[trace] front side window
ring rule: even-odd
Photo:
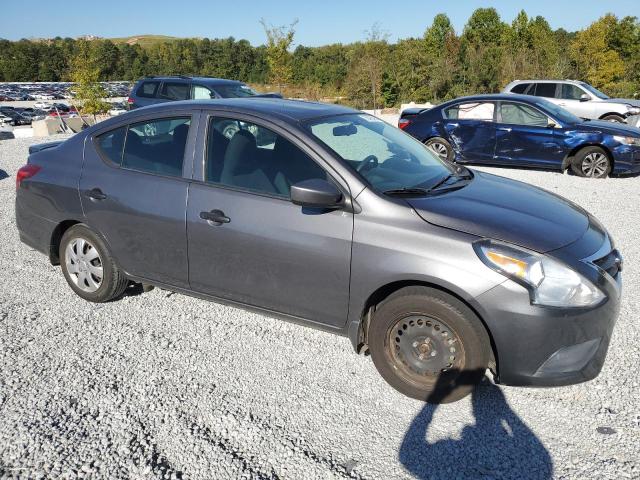
[[[385,122],[367,114],[344,114],[308,122],[307,127],[315,137],[336,153],[339,157],[366,180],[376,191],[383,192],[394,189],[413,188],[428,188],[454,172],[451,168],[417,140]]]
[[[223,98],[239,98],[250,97],[258,95],[252,88],[247,85],[243,84],[221,84],[214,87],[218,94]]]
[[[473,102],[471,103],[466,103],[455,105],[446,109],[444,112],[447,119],[468,120],[476,120],[493,121],[495,106],[493,102]]]
[[[581,96],[586,93],[583,90],[576,86],[571,84],[562,84],[561,97],[562,99],[575,100],[580,100]]]
[[[155,97],[160,82],[156,81],[144,81],[138,89],[136,93],[139,97],[150,98]]]
[[[206,87],[198,85],[194,85],[193,88],[193,99],[210,99],[215,98],[215,94],[209,89]]]
[[[502,102],[500,106],[501,123],[518,125],[531,126],[548,127],[548,116],[538,110],[527,105],[518,103]]]
[[[289,199],[291,185],[310,179],[328,179],[326,172],[304,152],[284,137],[260,125],[228,118],[214,117],[209,123],[205,171],[205,180],[209,182]]]
[[[122,161],[122,167],[151,173],[178,177],[182,176],[183,162],[186,144],[190,125],[190,117],[179,117],[175,118],[166,118],[137,123],[129,126],[126,136]]]
[[[546,83],[537,83],[535,90],[535,96],[543,97],[548,98],[554,98],[556,91],[556,83],[550,83],[544,82]]]
[[[160,96],[167,99],[172,100],[185,100],[189,99],[190,84],[184,82],[164,82],[161,89]]]

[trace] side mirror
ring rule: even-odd
[[[549,118],[548,120],[547,127],[550,128],[556,128],[558,127],[557,123],[553,120]]]
[[[343,195],[334,184],[322,179],[311,179],[305,180],[291,186],[290,194],[292,203],[305,207],[326,208],[333,208],[342,206]]]
[[[590,96],[586,94],[582,94],[580,97],[580,102],[584,102],[589,101],[591,100]]]

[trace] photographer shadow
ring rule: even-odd
[[[0,180],[4,179],[9,177],[9,176],[5,170],[0,169]]]
[[[553,475],[553,464],[549,453],[538,438],[510,408],[500,388],[488,382],[475,388],[471,395],[472,407],[475,423],[464,427],[458,439],[449,437],[445,439],[429,442],[427,436],[440,400],[446,396],[448,392],[429,397],[421,412],[415,417],[404,437],[399,453],[399,460],[409,472],[419,479],[473,479],[477,478],[524,479],[550,479]],[[443,429],[450,433],[451,425],[447,428],[446,419],[439,419],[440,424],[446,428],[438,428],[440,437]],[[475,373],[469,376],[459,375],[462,380],[455,385],[463,384],[466,378],[478,378]]]

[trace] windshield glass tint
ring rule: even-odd
[[[560,121],[564,123],[579,123],[583,120],[561,107],[549,101],[542,99],[537,99],[536,104],[546,110],[551,116]]]
[[[403,132],[381,120],[366,114],[346,114],[322,119],[308,123],[308,127],[314,136],[324,143],[370,183],[375,190],[382,192],[393,189],[410,188],[428,188],[454,171],[422,144]]]
[[[601,99],[606,99],[611,98],[605,94],[594,87],[586,83],[581,83],[580,85],[587,90],[597,97]]]
[[[229,84],[227,85],[216,85],[214,88],[222,98],[235,98],[250,97],[258,94],[253,89],[248,86],[244,84]]]

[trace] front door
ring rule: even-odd
[[[313,177],[334,181],[311,156],[285,137],[263,126],[230,118],[211,117],[208,126],[203,183],[194,182],[190,187],[187,214],[189,257],[189,277],[192,290],[310,320],[333,327],[343,327],[346,321],[348,308],[353,214],[343,210],[322,210],[303,208],[292,203],[289,198],[290,185]],[[228,128],[229,122],[236,122],[238,128],[229,135]]]
[[[496,135],[494,119],[495,102],[468,102],[454,105],[444,110],[444,127],[456,154],[456,161],[479,163],[492,163],[494,155]]]
[[[517,102],[500,102],[497,119],[496,162],[500,164],[554,168],[559,168],[565,155],[565,150],[562,145],[558,131],[547,115],[532,106]]]

